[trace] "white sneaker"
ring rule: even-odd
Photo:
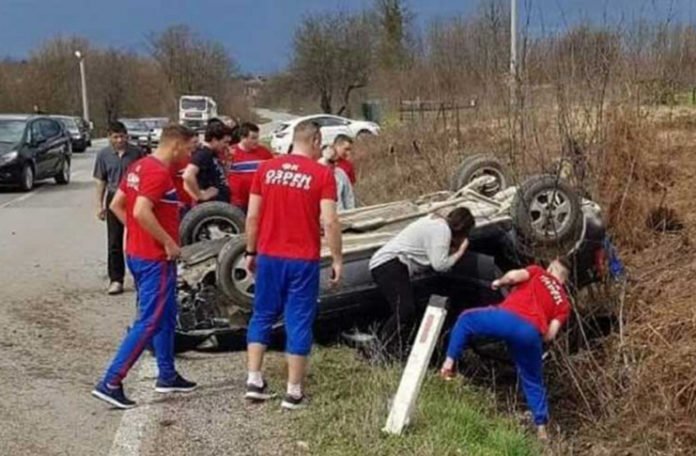
[[[107,291],[109,295],[118,295],[123,293],[124,291],[123,284],[120,282],[111,282],[111,283]]]

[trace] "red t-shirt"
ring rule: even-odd
[[[296,155],[285,155],[262,163],[254,177],[250,193],[263,197],[259,224],[258,253],[282,258],[314,261],[320,259],[320,200],[336,200],[336,183],[332,170],[307,157]]]
[[[175,241],[179,242],[178,230],[179,222],[179,202],[173,181],[171,168],[152,156],[147,156],[131,165],[120,185],[120,189],[126,194],[126,254],[139,259],[157,261],[166,260],[166,253],[163,245],[161,244],[138,223],[133,214],[134,207],[137,197],[142,196],[147,198],[154,203],[154,215],[164,229]]]
[[[553,318],[563,323],[567,320],[570,310],[570,303],[563,285],[554,277],[543,269],[537,266],[531,266],[525,269],[530,273],[530,280],[520,284],[509,294],[500,307],[516,314],[532,324],[543,334],[547,333],[549,324]]]
[[[250,192],[254,176],[260,165],[264,161],[272,159],[273,155],[269,150],[262,146],[258,146],[250,151],[243,150],[240,145],[236,145],[231,152],[230,168],[228,176],[228,181],[231,191],[231,203],[236,206],[246,210],[248,204]]]
[[[356,179],[355,169],[352,162],[344,158],[339,158],[336,162],[336,166],[342,169],[348,176],[350,180],[351,184],[355,185]]]

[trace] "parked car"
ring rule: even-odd
[[[87,148],[91,146],[91,134],[89,124],[80,117],[55,115],[51,117],[56,119],[61,122],[70,135],[72,144],[72,150],[75,152],[84,152]]]
[[[315,115],[297,118],[290,121],[281,123],[277,129],[272,133],[271,146],[276,153],[284,154],[289,152],[292,141],[293,132],[296,125],[300,122],[306,120],[314,120],[321,126],[322,138],[322,144],[324,145],[333,143],[334,139],[340,134],[344,134],[352,138],[361,138],[366,136],[377,135],[381,132],[379,125],[373,122],[349,119],[339,116],[324,114]]]
[[[129,141],[133,144],[141,148],[145,151],[149,153],[152,147],[152,137],[150,129],[144,122],[139,119],[131,119],[123,118],[118,120],[123,123],[127,129]]]
[[[170,123],[169,118],[165,117],[154,117],[150,118],[143,118],[139,119],[150,129],[151,138],[150,139],[152,148],[157,147],[160,141],[161,136],[163,127]]]
[[[47,116],[17,115],[0,115],[0,184],[18,185],[23,191],[29,191],[33,188],[36,181],[51,178],[55,179],[57,184],[66,185],[70,180],[72,151],[70,135],[60,122]]]
[[[555,176],[546,175],[532,176],[519,186],[510,188],[503,168],[493,160],[473,157],[464,163],[453,180],[463,186],[446,191],[424,195],[418,199],[399,201],[357,209],[339,214],[343,230],[344,276],[341,286],[336,289],[330,287],[327,280],[331,270],[328,248],[324,245],[322,252],[321,284],[317,328],[325,328],[335,321],[345,329],[367,318],[380,319],[387,306],[370,274],[368,264],[373,253],[415,219],[436,212],[444,215],[455,208],[464,206],[471,209],[477,224],[471,234],[469,252],[449,273],[441,274],[429,271],[414,278],[415,288],[422,310],[431,293],[450,297],[452,316],[465,308],[493,304],[501,299],[501,294],[490,290],[490,283],[504,271],[548,259],[558,254],[568,254],[573,260],[572,287],[581,288],[604,279],[606,275],[602,253],[606,243],[606,231],[599,206],[592,201],[579,197],[573,189]],[[251,311],[254,292],[254,278],[245,268],[244,254],[246,246],[244,234],[226,234],[218,226],[215,237],[206,236],[212,232],[204,230],[206,240],[183,247],[179,270],[179,316],[177,330],[177,347],[181,350],[211,343],[227,346],[244,334]],[[205,212],[209,222],[215,221],[214,210],[203,205],[193,209]],[[487,172],[479,172],[471,163],[485,163]],[[462,170],[470,175],[470,181],[461,182]],[[238,222],[232,217],[230,227]]]

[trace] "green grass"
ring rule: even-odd
[[[420,394],[417,409],[411,419],[411,424],[404,436],[388,436],[381,432],[388,414],[390,398],[395,394],[401,374],[401,367],[373,367],[357,359],[353,351],[346,349],[318,349],[313,355],[308,386],[312,397],[311,406],[291,421],[291,435],[299,441],[307,442],[310,454],[338,456],[343,455],[452,455],[491,456],[496,455],[519,456],[540,454],[539,446],[518,425],[504,417],[497,416],[490,406],[486,405],[486,396],[458,380],[453,382],[444,382],[429,372]]]

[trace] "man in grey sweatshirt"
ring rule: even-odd
[[[452,268],[463,256],[468,246],[468,236],[475,223],[474,218],[468,208],[456,208],[445,217],[435,214],[426,216],[411,223],[372,256],[369,266],[374,279],[391,308],[391,315],[380,330],[380,339],[390,352],[398,356],[403,355],[408,342],[416,311],[415,298],[411,281],[412,276],[431,268],[438,272],[445,272]]]

